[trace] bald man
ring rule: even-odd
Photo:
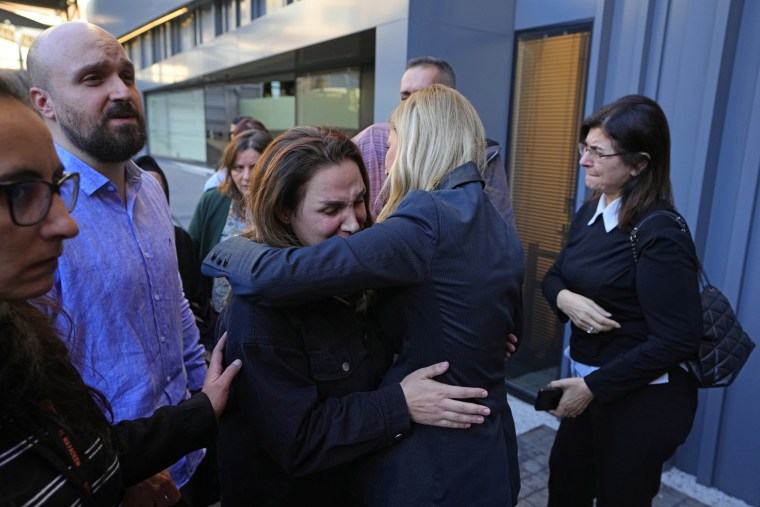
[[[50,131],[59,157],[67,171],[80,173],[81,181],[77,207],[73,213],[81,233],[67,243],[56,274],[56,284],[51,295],[59,300],[71,320],[77,341],[69,343],[72,356],[86,383],[103,392],[112,406],[115,422],[147,416],[160,406],[177,404],[202,386],[206,368],[194,318],[182,293],[175,250],[173,227],[165,197],[157,181],[138,168],[130,159],[145,144],[146,134],[141,97],[135,85],[135,69],[120,43],[110,34],[93,24],[70,22],[48,29],[37,38],[27,57],[32,86],[29,97]],[[124,504],[166,505],[177,496],[175,488],[187,484],[205,454],[200,450],[185,457],[168,470],[129,490]]]
[[[377,216],[382,208],[385,198],[380,193],[386,178],[385,157],[390,126],[386,123],[376,123],[366,128],[353,138],[361,152],[368,172],[370,186],[369,193],[371,199],[370,208],[373,216]],[[402,102],[416,91],[438,83],[456,89],[456,78],[453,68],[444,60],[426,55],[409,60],[400,82],[400,97]],[[499,144],[495,140],[487,139],[486,160],[486,167],[481,169],[481,173],[486,185],[486,193],[493,205],[506,221],[514,224],[514,215],[508,186],[503,158],[501,157]]]

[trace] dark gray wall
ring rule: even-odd
[[[760,24],[760,3],[752,0],[730,2],[726,13],[720,13],[724,19],[726,46],[720,53],[720,67],[714,111],[715,123],[707,138],[697,140],[707,145],[705,182],[701,189],[704,204],[700,222],[707,230],[704,236],[704,262],[712,281],[721,288],[734,303],[739,317],[750,336],[760,340],[760,269],[757,262],[760,257],[760,72],[760,34],[757,29]],[[757,386],[760,382],[760,353],[755,352],[737,382],[728,390],[702,391],[700,413],[701,431],[688,442],[687,449],[698,456],[697,474],[700,481],[715,485],[755,506],[760,505],[760,485],[756,471],[760,468],[760,408],[757,403]]]
[[[455,71],[457,79],[457,87],[473,104],[482,119],[488,136],[498,141],[502,146],[502,153],[506,144],[511,84],[512,57],[514,38],[513,26],[514,18],[514,3],[505,1],[475,0],[464,2],[457,0],[411,0],[409,7],[409,21],[407,54],[408,58],[425,55],[443,58],[451,64]]]

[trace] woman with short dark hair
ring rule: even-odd
[[[675,212],[670,180],[670,136],[666,117],[657,103],[645,96],[629,95],[605,106],[585,120],[581,128],[580,159],[592,197],[574,215],[564,248],[543,280],[543,292],[562,322],[572,321],[569,354],[572,377],[551,382],[549,386],[562,388],[564,392],[555,414],[562,418],[550,458],[549,506],[592,506],[595,497],[598,506],[648,506],[659,489],[662,466],[690,433],[697,404],[697,386],[679,364],[695,355],[701,335],[702,322],[695,248],[691,239],[670,216],[653,216],[639,232],[638,263],[634,259],[629,234],[638,223],[659,209]]]

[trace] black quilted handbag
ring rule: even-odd
[[[701,340],[697,358],[689,360],[685,363],[699,386],[705,388],[730,386],[741,370],[756,345],[742,328],[728,300],[723,293],[711,284],[698,258],[697,259],[701,289],[701,298],[703,314],[703,335]],[[675,220],[683,232],[689,234],[689,230],[684,219],[679,215],[671,211],[659,210],[648,215],[632,230],[630,237],[635,263],[638,259],[637,233],[645,222],[658,215],[666,215]]]

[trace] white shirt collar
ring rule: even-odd
[[[606,197],[602,194],[599,199],[596,211],[588,223],[589,226],[593,224],[599,215],[602,215],[606,232],[608,233],[618,226],[618,213],[621,202],[620,196],[609,204],[606,204]]]

